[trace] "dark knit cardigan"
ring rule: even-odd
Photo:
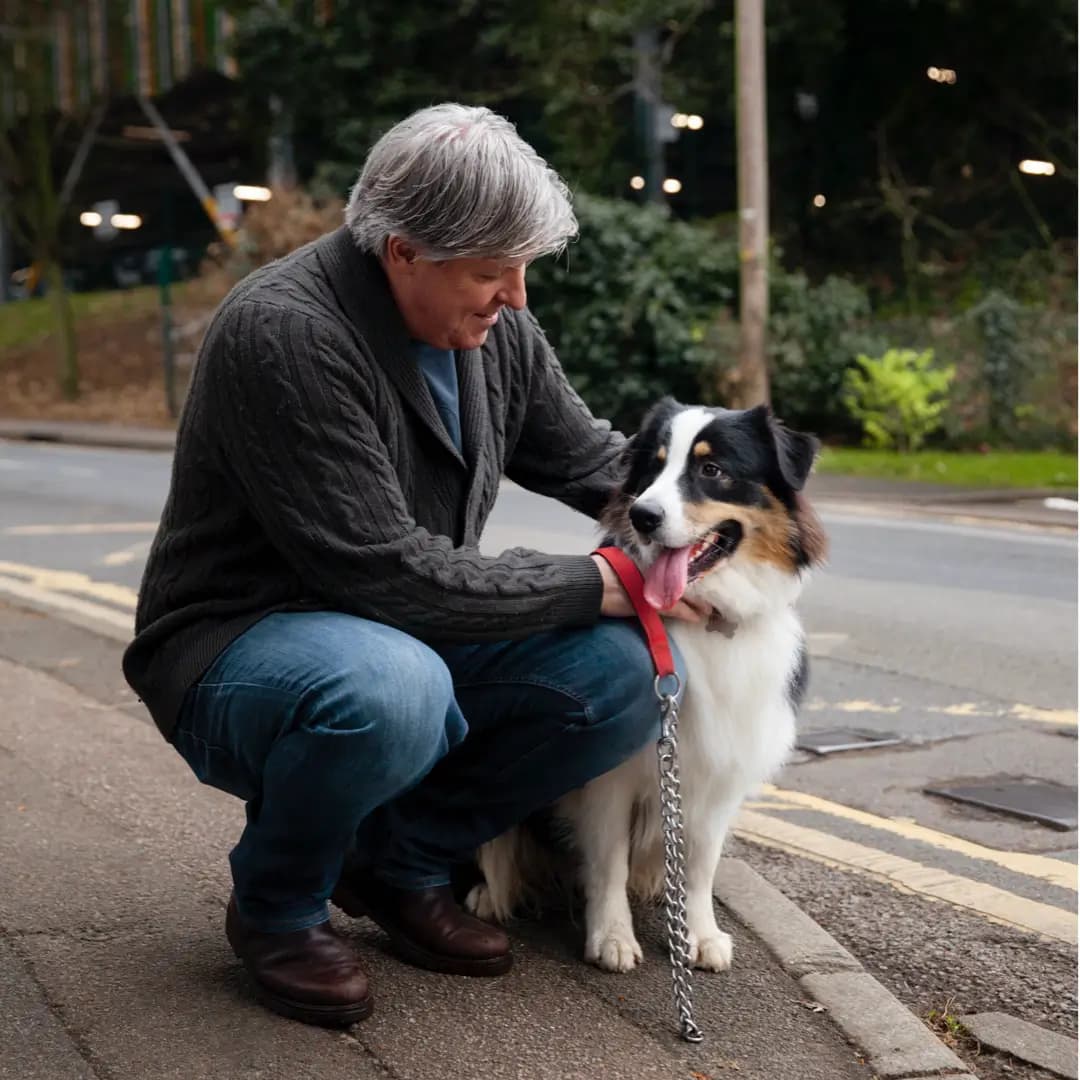
[[[136,637],[124,656],[124,673],[168,738],[187,691],[229,643],[268,612],[286,610],[336,610],[377,620],[429,641],[460,642],[520,637],[550,628],[589,625],[598,618],[602,589],[600,573],[587,555],[556,556],[515,548],[493,558],[480,555],[476,547],[503,475],[596,518],[612,485],[623,438],[593,416],[571,387],[531,314],[504,309],[482,349],[463,351],[458,358],[463,455],[451,443],[423,375],[410,355],[406,330],[378,260],[359,252],[344,227],[247,277],[225,299],[207,331],[179,425],[170,491],[143,577],[136,616]]]

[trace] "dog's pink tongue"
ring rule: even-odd
[[[645,574],[644,593],[647,602],[654,608],[662,611],[673,607],[685,590],[687,582],[690,546],[679,548],[664,548]]]

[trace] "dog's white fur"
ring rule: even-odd
[[[729,968],[733,942],[716,924],[711,891],[727,830],[742,801],[781,768],[792,747],[796,720],[787,690],[799,661],[804,636],[794,606],[805,576],[749,557],[745,538],[731,558],[689,586],[686,596],[708,602],[738,627],[731,637],[683,621],[669,620],[667,628],[686,661],[687,687],[680,710],[679,753],[687,859],[687,919],[694,965],[714,972]],[[627,892],[649,899],[659,897],[664,879],[656,750],[651,743],[627,762],[560,800],[555,813],[571,823],[581,858],[580,878],[586,901],[586,959],[609,971],[630,971],[643,957],[635,935]],[[466,906],[481,917],[504,921],[528,894],[535,854],[523,831],[514,829],[482,847],[478,857],[486,882],[471,890]],[[662,546],[679,547],[693,542],[702,531],[685,517],[677,481],[697,434],[712,417],[701,409],[687,409],[675,415],[665,468],[640,498],[662,506],[666,518],[656,539]],[[645,569],[656,544],[645,547],[638,560]]]

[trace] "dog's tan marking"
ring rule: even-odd
[[[686,518],[705,533],[724,520],[737,520],[743,527],[744,535],[737,552],[744,553],[755,561],[772,563],[788,573],[794,573],[797,568],[794,542],[797,526],[778,501],[770,497],[768,507],[762,508],[711,500],[687,504],[684,511]]]
[[[695,457],[699,458],[708,456],[712,454],[713,450],[710,443],[704,439],[695,444],[692,451]]]
[[[658,450],[656,455],[658,460],[662,462],[666,461],[667,455],[667,449],[665,446],[661,446]]]

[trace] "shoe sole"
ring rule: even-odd
[[[379,917],[378,913],[351,897],[345,898],[335,893],[330,901],[352,918],[367,917],[376,923],[387,935],[397,955],[406,962],[414,966],[440,973],[477,977],[493,977],[509,973],[513,964],[512,953],[481,959],[470,960],[451,957],[429,951],[398,932],[393,926]]]
[[[249,978],[253,986],[256,999],[267,1008],[284,1017],[313,1025],[332,1028],[341,1028],[351,1026],[367,1018],[373,1012],[373,999],[369,997],[350,1006],[321,1006],[296,1001],[277,994],[264,987],[249,974]]]

